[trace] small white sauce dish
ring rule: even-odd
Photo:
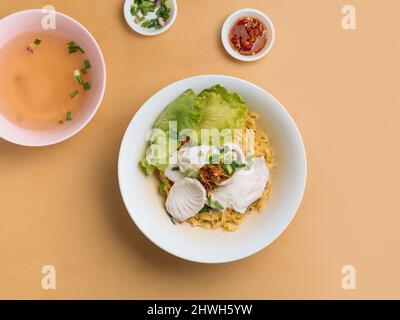
[[[168,0],[171,8],[170,16],[165,25],[160,29],[150,29],[143,27],[139,24],[135,22],[135,17],[132,15],[131,10],[134,0],[125,0],[124,7],[123,12],[124,10],[124,16],[127,23],[130,27],[132,29],[136,32],[142,35],[147,36],[155,36],[161,34],[165,32],[173,25],[175,21],[177,16],[178,8],[176,0]]]
[[[242,9],[237,11],[232,14],[226,19],[224,24],[222,28],[221,35],[222,42],[225,49],[232,57],[238,60],[247,62],[251,61],[255,61],[259,60],[267,55],[271,50],[274,44],[276,35],[275,29],[273,24],[271,20],[267,15],[260,11],[255,9]],[[267,34],[267,42],[262,50],[254,55],[248,55],[250,56],[243,55],[233,48],[230,39],[230,35],[232,28],[238,20],[246,17],[250,17],[255,18],[263,22],[266,28]]]

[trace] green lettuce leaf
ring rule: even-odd
[[[197,131],[200,137],[200,129],[215,129],[219,130],[226,129],[239,129],[243,127],[248,110],[246,103],[241,96],[234,92],[230,92],[225,88],[220,85],[216,85],[208,89],[204,90],[196,97],[194,91],[189,89],[167,106],[164,112],[160,115],[155,124],[154,128],[162,130],[166,133],[167,141],[171,138],[177,137],[178,133],[185,129],[191,129]],[[156,164],[149,164],[145,157],[140,163],[140,166],[147,175],[151,175],[156,168],[161,171],[165,171],[166,165]],[[169,121],[177,121],[177,132],[169,132]]]
[[[193,90],[189,89],[167,106],[164,112],[160,115],[155,124],[154,128],[160,129],[167,133],[169,130],[169,121],[177,121],[177,128],[179,133],[182,129],[189,128],[193,128],[194,125],[191,119],[190,115],[193,111],[193,104],[196,98],[196,95]],[[195,117],[194,114],[193,112],[193,117]]]
[[[241,96],[234,92],[230,92],[225,88],[220,85],[216,85],[211,88],[203,91],[196,97],[191,115],[191,119],[194,123],[196,130],[207,129],[216,129],[220,130],[225,129],[238,129],[243,127],[248,109],[245,102]]]

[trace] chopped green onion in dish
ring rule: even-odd
[[[186,169],[188,170],[184,171],[183,175],[185,176],[183,177],[187,177],[192,173],[191,169]]]
[[[248,165],[245,163],[239,163],[235,161],[233,161],[231,165],[234,169],[237,169],[244,168]]]
[[[86,59],[84,62],[84,66],[85,70],[87,70],[91,68],[91,64],[90,64],[89,60]]]
[[[74,53],[78,51],[79,51],[83,54],[86,52],[78,45],[73,41],[72,41],[68,43],[68,50],[70,54]]]
[[[166,191],[166,187],[165,183],[161,182],[160,185],[159,190],[161,194],[164,194]]]
[[[69,47],[68,50],[70,54],[77,52],[79,50],[75,47]]]
[[[179,166],[176,166],[171,169],[173,171],[179,171],[180,170]]]
[[[75,90],[69,94],[70,98],[72,98],[76,97],[79,93],[79,91],[77,90]]]
[[[38,38],[37,37],[34,41],[27,46],[27,51],[31,52],[29,53],[34,53],[34,48],[38,46],[42,41],[42,40]]]
[[[235,170],[234,169],[231,164],[223,164],[222,166],[224,171],[228,176],[232,176]]]
[[[206,205],[206,206],[203,207],[200,211],[200,213],[207,213],[211,211],[211,208],[210,207]]]
[[[75,70],[74,72],[74,76],[77,81],[79,85],[83,85],[83,81],[82,76],[80,70]]]
[[[66,120],[68,121],[72,121],[72,113],[73,112],[69,111],[68,110]]]
[[[88,91],[91,87],[91,85],[87,82],[86,81],[83,85],[83,87],[84,91]]]
[[[142,23],[141,26],[145,28],[154,28],[158,26],[158,19],[150,19],[152,20],[147,20]]]
[[[215,207],[220,211],[224,211],[225,209],[218,201],[214,201]]]
[[[193,172],[192,177],[195,179],[200,179],[200,172],[198,171],[194,173]]]
[[[89,60],[87,58],[83,63],[84,67],[83,68],[79,70],[79,69],[74,70],[73,74],[78,84],[78,85],[82,86],[83,90],[87,91],[91,89],[91,87],[90,83],[85,81],[83,76],[87,74],[88,70],[91,69],[91,65]],[[75,42],[71,41],[72,42],[68,43],[68,48],[74,50],[78,50]],[[74,98],[75,97],[79,94],[79,90],[74,90],[69,94],[70,98]]]
[[[130,11],[132,16],[135,17],[135,23],[140,24],[143,28],[152,29],[160,29],[165,26],[167,22],[170,17],[171,11],[171,6],[169,0],[134,0]]]

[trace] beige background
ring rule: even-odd
[[[122,17],[123,0],[1,0],[0,18],[19,10],[53,4],[57,9],[78,19],[92,32],[103,49],[108,69],[108,86],[102,107],[92,122],[74,138],[55,146],[37,149],[23,148],[0,140],[0,298],[331,298],[400,298],[399,208],[400,153],[397,149],[400,130],[399,122],[400,26],[400,2],[396,0],[246,0],[179,0],[179,13],[176,23],[166,34],[153,38],[143,38],[130,31]],[[165,253],[150,243],[136,228],[125,209],[119,193],[117,177],[117,161],[119,146],[126,127],[137,110],[150,96],[169,83],[190,76],[209,73],[233,75],[256,83],[280,99],[295,119],[303,135],[309,159],[309,180],[303,204],[292,224],[280,238],[265,250],[245,260],[225,265],[202,265],[184,261]],[[254,7],[265,11],[276,24],[277,40],[273,51],[262,61],[252,64],[235,62],[225,54],[218,38],[223,20],[233,11],[243,7]],[[349,2],[357,7],[358,27],[356,31],[344,31],[341,27],[341,7]],[[341,288],[341,266],[352,263],[357,269],[357,291],[346,291]],[[52,263],[57,269],[57,291],[46,291],[41,288],[41,267]]]

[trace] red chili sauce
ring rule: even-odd
[[[260,52],[265,46],[267,42],[267,34],[265,24],[259,20],[255,18],[249,17],[245,17],[238,20],[233,26],[230,33],[230,41],[232,45],[240,54],[245,55],[254,55]]]

